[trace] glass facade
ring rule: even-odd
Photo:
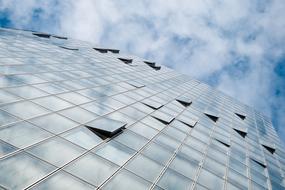
[[[89,43],[53,35],[0,28],[0,189],[143,189],[189,189],[265,189],[280,190],[285,189],[285,149],[272,125],[270,119],[255,110],[220,92],[188,76],[180,74],[168,68],[134,56],[121,54],[118,50],[97,47]]]

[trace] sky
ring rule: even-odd
[[[285,0],[166,0],[135,0],[131,1],[123,0],[0,0],[0,26],[39,31],[51,33],[91,42],[106,47],[118,48],[123,52],[139,56],[167,66],[196,78],[212,86],[252,107],[271,118],[279,136],[285,143],[285,18]]]

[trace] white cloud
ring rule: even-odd
[[[159,63],[168,65],[180,71],[203,80],[207,80],[215,74],[217,81],[217,88],[260,110],[267,115],[275,114],[279,119],[279,132],[285,137],[284,129],[281,125],[285,126],[283,118],[285,103],[281,99],[274,98],[274,80],[279,77],[274,73],[275,62],[285,55],[284,43],[285,39],[285,5],[283,0],[232,0],[228,1],[216,0],[150,0],[136,1],[114,0],[86,0],[58,1],[58,8],[54,7],[52,3],[40,2],[33,0],[17,1],[3,0],[1,8],[6,7],[12,11],[12,19],[17,27],[25,27],[31,19],[32,13],[35,8],[40,8],[44,10],[44,15],[48,17],[57,9],[58,24],[52,30],[53,24],[47,26],[42,22],[42,29],[54,31],[79,39],[91,41],[106,46],[117,47],[129,53],[153,59]],[[237,77],[233,77],[233,73],[227,72],[227,67],[233,67],[233,63],[241,57],[247,57],[247,71]],[[279,101],[280,108],[277,113],[273,112],[271,106]]]

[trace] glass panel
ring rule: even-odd
[[[65,189],[72,190],[90,190],[95,189],[95,187],[90,185],[71,175],[61,171],[53,175],[39,184],[33,187],[32,189],[39,190],[61,190]]]
[[[21,86],[23,87],[10,88],[6,90],[14,94],[23,98],[30,99],[44,96],[48,95],[48,94],[42,91],[30,86]]]
[[[79,93],[72,92],[68,92],[70,93],[66,93],[58,95],[58,97],[62,98],[67,101],[77,105],[85,103],[92,101],[86,97],[83,96],[78,94]]]
[[[178,147],[180,144],[179,142],[171,138],[166,135],[161,134],[155,138],[155,142],[159,143],[160,144],[161,144],[166,147],[170,150],[173,151],[178,148]]]
[[[61,135],[61,136],[70,141],[86,149],[91,149],[102,142],[103,142],[102,139],[95,134],[87,128],[85,127],[79,127]]]
[[[35,155],[36,156],[58,167],[61,167],[72,160],[81,155],[84,151],[85,150],[61,138],[56,137],[58,138],[53,138],[46,141],[29,149],[28,152]]]
[[[95,153],[115,163],[119,165],[123,165],[131,156],[135,154],[135,151],[129,148],[128,147],[114,141],[111,141],[109,142],[95,151]]]
[[[99,118],[99,119],[86,123],[85,126],[86,126],[92,130],[94,130],[100,134],[105,136],[107,137],[111,137],[116,134],[123,129],[126,124],[126,123],[111,119],[107,118]]]
[[[95,119],[98,117],[97,115],[93,114],[92,113],[78,107],[74,107],[74,108],[67,109],[63,111],[59,112],[60,114],[65,116],[79,123],[85,123]]]
[[[163,166],[151,160],[144,156],[140,155],[139,155],[132,160],[130,162],[125,168],[140,176],[150,181],[150,182],[154,182],[154,181],[158,176],[163,168]]]
[[[175,170],[181,174],[184,175],[189,178],[193,180],[196,174],[197,168],[199,167],[198,163],[193,162],[184,158],[181,156],[177,155],[172,162],[169,167]]]
[[[5,142],[0,140],[0,157],[5,156],[5,155],[17,150],[17,148]]]
[[[186,134],[175,128],[170,126],[166,127],[165,127],[163,131],[163,133],[164,133],[173,138],[179,141],[183,141],[186,136]]]
[[[158,185],[163,188],[169,190],[178,190],[176,189],[182,190],[186,190],[190,189],[190,187],[192,183],[192,181],[184,176],[170,169],[167,169],[163,175],[158,182]]]
[[[13,102],[14,102],[21,99],[21,98],[7,92],[3,90],[0,90],[0,104],[8,103]]]
[[[18,119],[15,117],[4,111],[0,110],[0,126],[10,124],[8,123],[16,122]]]
[[[147,117],[140,121],[143,122],[145,124],[158,130],[162,130],[166,125],[162,123],[156,119],[150,116]]]
[[[110,162],[90,153],[90,154],[86,155],[72,163],[68,166],[65,170],[78,177],[96,186],[100,185],[103,182],[110,176],[118,169],[118,166]]]
[[[204,161],[203,165],[203,169],[204,168],[219,176],[220,177],[224,177],[226,169],[225,165],[223,165],[219,163],[214,161],[213,159],[208,158]]]
[[[202,184],[206,187],[210,189],[222,189],[223,187],[224,180],[221,178],[220,178],[212,173],[204,169],[201,169],[201,172],[198,179],[198,183]]]
[[[144,124],[139,122],[140,123],[137,123],[131,127],[129,128],[128,129],[132,131],[149,139],[151,139],[158,133],[160,132]]]
[[[38,116],[38,115],[42,115],[47,113],[47,110],[33,103],[25,101],[26,102],[22,102],[10,104],[2,107],[2,109],[3,109],[8,112],[12,114],[21,118],[26,119]]]
[[[99,103],[95,102],[90,102],[92,103],[88,103],[80,106],[83,108],[100,116],[105,115],[109,113],[114,111],[115,110],[105,105],[103,105]]]
[[[23,189],[28,186],[37,181],[55,169],[54,167],[25,153],[20,153],[13,156],[0,160],[0,184],[6,188],[9,189],[17,190],[19,189]]]
[[[113,139],[116,141],[120,142],[120,143],[125,145],[133,149],[138,150],[142,148],[148,141],[147,139],[143,137],[132,132],[126,132],[129,130],[125,130],[124,133],[121,134],[115,138]]]
[[[78,125],[78,124],[68,119],[57,114],[49,114],[51,115],[47,115],[30,120],[29,121],[38,126],[53,133],[58,134],[62,132],[70,129],[73,128]]]
[[[157,110],[158,111],[153,112],[151,115],[156,118],[160,120],[161,120],[166,123],[170,123],[174,118],[174,117],[161,111]]]
[[[33,125],[26,122],[22,122],[16,124],[0,130],[0,139],[1,139],[15,146],[20,148],[24,148],[28,146],[41,141],[51,136],[51,134]]]
[[[172,153],[163,147],[155,143],[152,143],[144,149],[142,153],[152,159],[163,165],[169,160],[172,154]]]
[[[118,174],[111,179],[102,189],[105,190],[112,190],[114,189],[119,190],[123,190],[130,189],[131,186],[131,189],[140,190],[148,190],[151,185],[151,184],[139,177],[138,177],[130,172],[129,172],[125,170],[121,170]]]
[[[200,152],[187,146],[188,145],[183,145],[178,154],[182,154],[182,155],[190,160],[196,161],[199,162],[202,160],[203,156],[204,155]]]
[[[69,103],[63,100],[62,100],[59,98],[52,96],[48,96],[50,97],[46,97],[33,100],[33,102],[34,102],[41,105],[42,106],[49,109],[53,111],[56,111],[68,108],[68,107],[72,107],[72,104]]]

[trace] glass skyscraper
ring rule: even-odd
[[[270,119],[255,110],[199,81],[148,60],[131,55],[120,54],[119,50],[99,47],[88,43],[59,36],[28,31],[0,29],[0,189],[69,189],[90,189],[141,190],[150,189],[159,190],[166,189],[181,190],[228,189],[232,190],[239,189],[269,189],[278,190],[285,189],[285,154],[284,147],[272,125]]]

